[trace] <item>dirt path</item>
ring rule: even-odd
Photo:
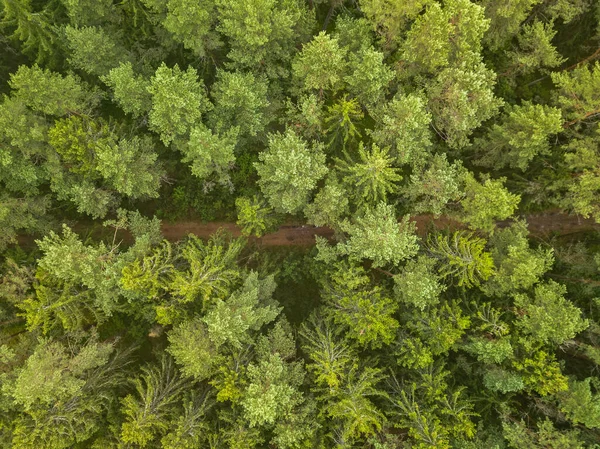
[[[558,211],[550,211],[540,214],[534,214],[525,216],[531,234],[542,237],[555,233],[562,235],[594,230],[600,230],[600,224],[595,223],[593,219],[584,219],[580,217],[565,214]],[[276,231],[259,238],[249,239],[265,246],[287,246],[291,245],[304,246],[314,244],[314,237],[318,235],[327,238],[333,238],[334,232],[329,228],[323,227],[286,225],[281,227]],[[236,236],[241,235],[240,228],[233,223],[221,222],[211,222],[207,223],[192,221],[182,221],[174,223],[163,222],[162,231],[166,239],[176,241],[191,233],[203,238],[207,238],[220,229],[224,229]],[[436,218],[430,215],[418,215],[411,218],[416,224],[419,235],[424,236],[432,226],[438,229],[456,229],[464,227],[460,222],[444,216]],[[508,226],[512,221],[505,221],[497,223],[502,227]]]
[[[578,216],[568,215],[557,210],[552,210],[544,213],[532,214],[524,216],[527,221],[530,234],[542,238],[547,237],[552,234],[565,235],[596,230],[600,231],[600,224],[595,223],[593,219],[584,219]],[[268,234],[260,238],[251,237],[249,240],[263,246],[309,246],[315,244],[315,236],[321,236],[330,239],[334,236],[333,230],[326,227],[316,227],[308,225],[295,225],[289,224],[280,227],[277,231]],[[169,222],[163,221],[161,227],[162,233],[167,240],[176,241],[181,239],[191,233],[202,238],[208,238],[220,229],[224,229],[236,237],[241,235],[241,230],[236,224],[228,222],[210,222],[188,221]],[[423,237],[432,229],[456,229],[465,228],[464,224],[447,216],[435,218],[431,215],[418,215],[411,218],[416,224],[418,234]],[[71,224],[73,230],[83,236],[91,232],[94,237],[98,239],[104,237],[111,231],[101,227],[83,223]],[[27,247],[34,246],[36,237],[29,235],[20,235],[18,239],[19,245]],[[132,238],[121,231],[118,238],[127,241]],[[511,220],[498,222],[498,226],[503,227],[510,225]]]

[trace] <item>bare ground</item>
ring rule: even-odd
[[[600,231],[600,224],[595,223],[593,219],[585,219],[579,216],[565,214],[557,210],[551,210],[544,213],[526,215],[522,217],[527,221],[530,234],[539,237],[546,237],[552,235],[565,235],[596,230]],[[261,246],[309,246],[315,244],[315,236],[321,236],[330,239],[334,238],[334,232],[331,228],[297,224],[288,224],[280,227],[277,231],[267,234],[260,238],[251,237],[249,240]],[[235,223],[225,222],[180,221],[171,222],[164,221],[161,226],[162,233],[167,240],[176,241],[190,234],[203,238],[207,238],[222,228],[236,237],[241,235],[241,230]],[[416,224],[418,235],[423,236],[433,229],[447,229],[451,230],[465,228],[464,224],[448,216],[435,217],[425,214],[410,217]],[[91,231],[97,238],[107,235],[107,230],[98,231],[98,226],[94,227],[89,224],[78,223],[71,226],[75,231],[83,235]],[[18,236],[18,243],[23,246],[33,246],[35,238],[29,235]],[[130,240],[129,236],[120,231],[118,240]],[[508,226],[512,221],[508,220],[497,223],[501,227]]]
[[[554,234],[563,235],[596,230],[600,230],[600,224],[595,223],[593,219],[585,219],[579,216],[569,215],[554,210],[544,213],[525,216],[531,234],[542,237]],[[335,235],[332,229],[324,227],[316,227],[308,225],[284,225],[274,232],[259,238],[251,238],[251,240],[265,246],[302,246],[314,244],[316,235],[331,239]],[[211,222],[207,223],[192,221],[182,221],[173,223],[163,222],[162,231],[166,239],[176,241],[191,233],[202,238],[207,238],[218,230],[223,229],[237,236],[241,235],[240,228],[233,223],[221,222]],[[424,236],[431,227],[438,229],[457,229],[466,227],[461,223],[447,216],[443,216],[435,218],[430,215],[418,215],[411,218],[416,224],[418,234]],[[499,222],[499,226],[508,226],[512,221]]]

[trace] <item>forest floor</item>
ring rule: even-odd
[[[566,214],[558,210],[553,210],[542,213],[530,214],[522,216],[527,222],[530,234],[536,237],[544,239],[553,236],[565,236],[578,233],[594,231],[600,231],[600,225],[592,219],[585,219],[579,216]],[[315,236],[320,236],[331,240],[334,236],[334,232],[331,228],[290,223],[282,226],[276,231],[265,235],[260,238],[252,237],[248,239],[260,246],[309,246],[315,244]],[[236,237],[241,236],[241,228],[234,223],[228,222],[206,222],[190,220],[180,220],[175,222],[163,221],[160,227],[165,238],[170,241],[178,241],[191,233],[205,240],[222,228]],[[467,228],[464,224],[448,216],[435,217],[428,214],[423,214],[410,217],[416,224],[417,231],[420,236],[424,236],[433,229],[448,229],[453,230]],[[113,231],[90,223],[80,222],[69,224],[73,230],[81,235],[92,235],[96,238],[107,237]],[[19,244],[26,247],[34,245],[35,237],[28,235],[20,235],[18,239]],[[131,236],[121,231],[118,236],[118,240],[130,241]],[[513,220],[506,220],[497,223],[501,227],[508,226]]]
[[[557,210],[552,210],[544,213],[525,215],[529,230],[531,234],[540,237],[548,237],[552,235],[567,235],[576,233],[600,230],[600,225],[592,219],[585,219],[579,216],[565,214]],[[335,235],[332,229],[325,227],[316,227],[308,225],[289,225],[280,226],[277,231],[267,234],[260,238],[251,238],[250,240],[265,246],[299,246],[314,245],[316,235],[331,239]],[[176,241],[191,233],[202,238],[207,238],[218,230],[223,229],[235,236],[241,235],[240,229],[235,223],[217,222],[177,221],[179,222],[162,222],[162,231],[165,238],[171,241]],[[418,215],[411,218],[416,224],[418,234],[423,236],[433,227],[437,229],[458,229],[466,227],[462,223],[447,216],[443,216],[435,218],[431,215]],[[508,226],[512,221],[507,220],[498,223],[500,227]]]

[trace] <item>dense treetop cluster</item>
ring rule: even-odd
[[[593,0],[0,0],[0,447],[20,449],[304,449],[600,449],[600,241],[598,232],[530,235],[525,216],[553,211],[600,221],[600,2]],[[313,248],[272,248],[219,231],[206,241],[194,235],[172,242],[161,235],[161,224],[182,220],[236,221],[245,236],[259,237],[288,222],[333,229],[334,239],[317,238]],[[450,223],[417,230],[414,216]]]

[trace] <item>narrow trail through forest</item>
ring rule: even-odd
[[[600,225],[592,219],[587,219],[553,210],[543,213],[525,215],[530,233],[537,236],[547,236],[553,233],[563,235],[587,231],[600,230]],[[305,246],[314,244],[316,235],[328,238],[333,237],[335,231],[326,227],[316,227],[308,225],[283,225],[275,232],[267,234],[260,238],[249,239],[265,246]],[[213,222],[179,221],[173,223],[163,222],[161,228],[165,238],[171,241],[176,241],[191,233],[202,238],[207,238],[221,228],[236,236],[241,235],[241,230],[236,224],[227,222]],[[457,229],[465,227],[462,223],[446,216],[435,218],[431,215],[417,215],[410,218],[416,223],[418,234],[424,236],[432,226],[438,229]],[[497,223],[501,226],[508,226],[513,220],[507,220]]]
[[[600,230],[600,225],[592,219],[585,219],[579,216],[569,215],[557,210],[553,210],[542,213],[532,214],[520,216],[526,220],[531,235],[542,238],[554,234],[563,236],[576,233]],[[297,224],[287,224],[280,227],[277,231],[267,234],[260,238],[250,237],[249,240],[261,246],[309,246],[315,244],[315,235],[330,239],[334,237],[334,232],[331,228]],[[162,221],[161,230],[165,238],[170,241],[177,241],[190,234],[206,239],[221,229],[231,233],[234,237],[241,236],[241,228],[232,222],[206,222],[190,220],[183,220],[174,222]],[[428,214],[411,216],[411,220],[415,222],[418,234],[423,237],[433,228],[438,229],[456,229],[467,228],[464,224],[447,216],[434,217]],[[90,233],[99,239],[102,234],[107,234],[107,228],[99,232],[98,228],[82,222],[69,224],[71,228],[82,236]],[[20,235],[17,242],[22,246],[34,246],[36,237],[29,235]],[[128,241],[132,237],[120,230],[118,240]],[[514,220],[507,220],[496,223],[501,227],[508,226]]]

